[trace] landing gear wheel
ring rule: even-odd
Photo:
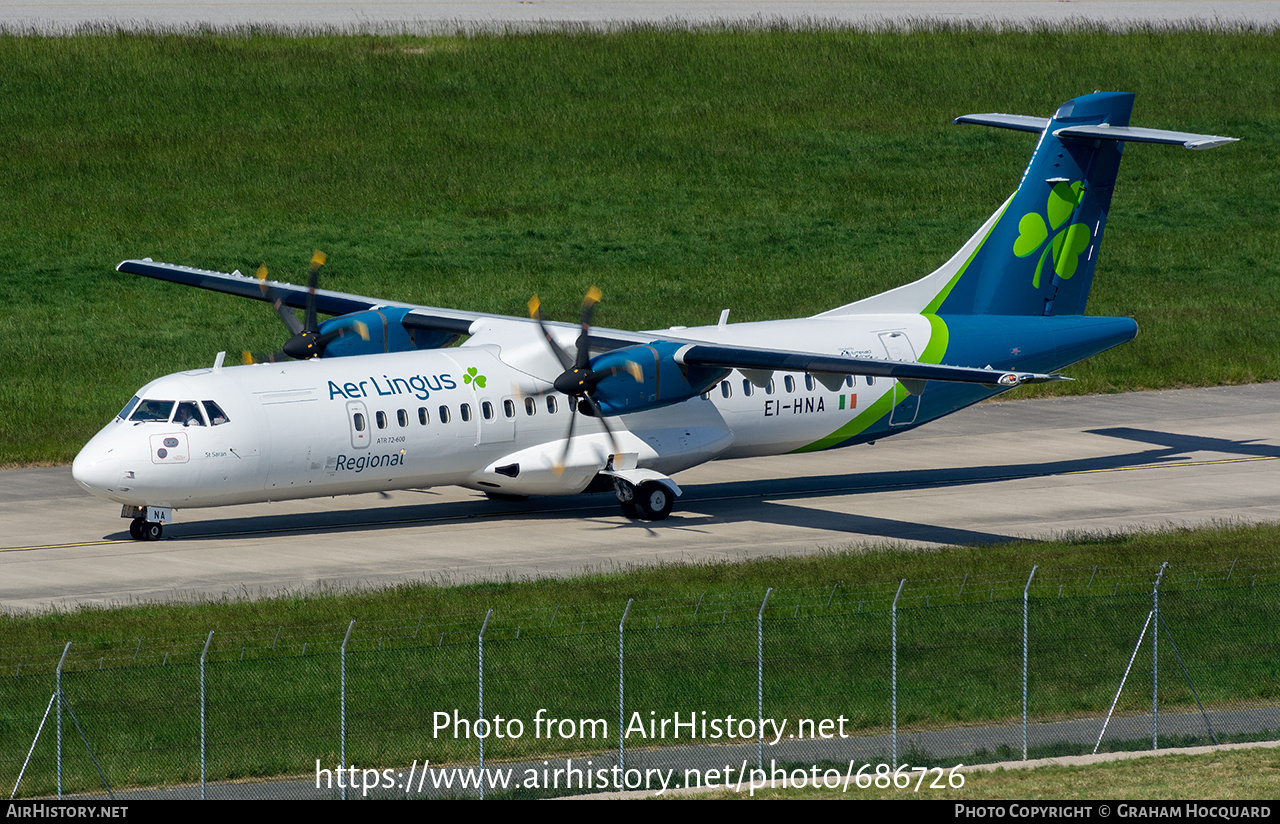
[[[622,514],[630,520],[637,520],[641,519],[641,515],[637,506],[636,501],[634,499],[620,502]]]
[[[643,483],[638,487],[634,501],[641,518],[645,520],[654,521],[662,520],[668,517],[674,507],[674,497],[670,489],[663,484],[653,481],[648,481]]]
[[[142,528],[145,523],[145,519],[138,517],[131,520],[129,527],[129,533],[132,539],[137,540],[143,540]]]
[[[162,524],[150,522],[143,522],[140,528],[140,533],[143,541],[156,541],[161,539],[163,532]]]

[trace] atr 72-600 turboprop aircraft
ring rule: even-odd
[[[580,326],[543,322],[534,300],[529,319],[429,308],[316,289],[317,257],[309,288],[143,260],[124,261],[118,270],[271,301],[294,334],[281,353],[297,360],[223,368],[220,354],[213,367],[165,376],[144,386],[74,460],[73,476],[87,491],[121,503],[135,539],[158,539],[175,509],[456,484],[498,497],[570,494],[612,486],[627,517],[655,520],[667,517],[680,490],[668,475],[713,459],[816,450],[868,442],[913,428],[1026,382],[1062,379],[1050,373],[1134,338],[1137,328],[1132,318],[1083,316],[1124,143],[1167,143],[1202,150],[1234,139],[1128,126],[1134,95],[1096,92],[1067,102],[1050,118],[996,114],[962,116],[955,121],[1033,132],[1039,140],[1018,189],[949,261],[922,280],[812,317],[764,322],[719,325],[637,333],[589,328],[596,293],[588,296]],[[306,308],[305,324],[288,307]],[[317,323],[316,312],[338,316]]]

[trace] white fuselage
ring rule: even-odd
[[[705,395],[670,406],[611,419],[616,437],[611,441],[599,420],[579,414],[563,471],[551,471],[564,453],[572,400],[549,391],[559,367],[530,324],[494,319],[457,348],[186,371],[161,378],[139,389],[137,400],[150,414],[127,409],[95,436],[75,459],[73,477],[89,492],[124,504],[175,508],[199,507],[456,484],[500,494],[565,494],[581,491],[612,459],[627,453],[631,465],[668,474],[717,458],[783,453],[807,446],[839,430],[897,385],[892,379],[849,378],[833,389],[800,372],[745,376],[735,371]],[[681,338],[749,346],[762,341],[814,351],[913,361],[928,343],[930,324],[918,315],[885,315],[762,322],[677,330]],[[184,423],[180,411],[194,408],[200,413]],[[556,330],[566,346],[572,346],[571,332]]]

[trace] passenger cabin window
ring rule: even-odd
[[[744,378],[742,382],[744,396],[749,397],[753,396],[753,386],[749,380]]]
[[[731,397],[731,386],[728,380],[721,382],[721,393],[723,398],[727,399]]]
[[[439,419],[442,424],[448,424],[450,421],[450,409],[446,406],[443,405],[439,407]]]
[[[527,416],[533,416],[536,411],[536,404],[533,398],[527,396],[524,400],[525,411]]]
[[[424,426],[429,425],[429,417],[427,407],[419,407],[418,413],[419,423]]]
[[[854,388],[854,376],[850,375],[851,376],[846,376],[845,381],[845,386],[849,388]]]
[[[460,417],[463,422],[470,422],[472,418],[472,412],[469,404],[463,403],[460,407]]]
[[[204,400],[202,403],[207,414],[207,417],[211,426],[215,426],[228,423],[229,419],[220,406],[211,400]]]
[[[546,398],[546,407],[549,414],[556,414],[558,410],[558,405],[556,397],[552,395],[548,395]]]
[[[406,410],[400,409],[397,413],[397,420],[400,427],[404,427],[408,426],[408,414]]]
[[[187,427],[196,426],[204,427],[205,425],[196,401],[184,401],[179,403],[174,418],[174,423]]]
[[[772,378],[768,383],[765,388],[765,393],[768,395],[772,395],[775,390],[775,384]]]
[[[353,426],[357,432],[363,432],[366,428],[366,423],[365,416],[361,413],[358,412],[353,415]]]
[[[788,375],[784,377],[784,386],[787,393],[794,393],[796,386],[796,384],[793,376]]]
[[[385,429],[387,426],[387,417],[385,412],[379,411],[376,414],[376,421],[378,429]]]
[[[806,374],[804,382],[806,391],[814,392],[814,387],[815,383],[813,378],[811,374]]]
[[[509,399],[505,399],[503,402],[503,407],[505,418],[513,418],[515,415],[515,405],[513,400]]]
[[[492,421],[495,416],[494,408],[492,403],[488,401],[482,401],[482,414],[485,421]],[[464,412],[464,420],[466,420],[466,415]]]
[[[135,422],[168,422],[176,402],[169,400],[143,400],[135,408],[130,419]]]

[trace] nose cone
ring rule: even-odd
[[[105,432],[100,432],[79,452],[72,465],[72,475],[78,485],[91,494],[111,500],[124,500],[122,495],[127,492],[127,480],[123,477],[120,459]]]

